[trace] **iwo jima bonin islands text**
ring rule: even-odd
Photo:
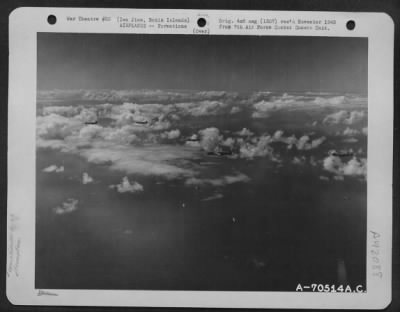
[[[190,21],[188,17],[186,18],[150,18],[152,17],[146,18],[142,18],[132,17],[128,18],[122,17],[118,17],[117,19],[120,24],[119,26],[123,28],[146,28],[148,23],[159,28],[172,28],[176,29],[181,28],[187,28]]]

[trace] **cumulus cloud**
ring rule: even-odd
[[[367,164],[366,159],[363,159],[359,160],[355,158],[353,158],[343,167],[343,171],[344,175],[351,176],[362,176],[366,177],[367,173]]]
[[[114,185],[110,185],[110,188],[114,188],[120,193],[124,193],[129,192],[131,193],[142,192],[144,189],[142,185],[135,181],[132,184],[129,180],[127,176],[123,177],[121,183],[119,184]]]
[[[303,150],[307,149],[307,144],[310,139],[309,136],[305,135],[301,137],[298,140],[296,145],[299,150]]]
[[[123,112],[116,117],[116,125],[121,126],[125,125],[129,125],[137,123],[146,123],[146,125],[149,121],[145,118],[142,116],[138,116],[128,111],[129,112]],[[144,125],[141,127],[144,128]]]
[[[265,100],[258,102],[253,105],[254,111],[252,114],[253,119],[254,118],[262,118],[269,117],[270,113],[277,110],[287,107],[286,103],[281,102],[277,102],[263,101]]]
[[[228,148],[233,148],[235,144],[236,140],[233,138],[229,137],[227,138],[220,143],[223,146],[230,147]]]
[[[196,117],[214,115],[220,114],[223,108],[227,107],[227,103],[218,101],[210,101],[206,100],[206,101],[193,102],[185,103],[179,103],[175,105],[176,109],[177,109],[179,114],[186,115],[190,115]]]
[[[53,172],[57,173],[64,172],[64,166],[57,167],[56,165],[49,165],[51,166],[47,167],[42,170],[43,172],[47,172],[48,173]]]
[[[241,112],[241,108],[237,106],[233,106],[230,111],[230,114],[235,114]]]
[[[197,169],[196,165],[192,161],[197,159],[200,155],[198,150],[189,147],[181,146],[174,146],[161,144],[148,146],[134,146],[136,147],[107,144],[95,144],[92,148],[79,150],[79,154],[86,158],[90,162],[100,164],[104,164],[108,163],[110,169],[124,172],[127,174],[151,175],[160,176],[170,179],[181,177],[193,176]]]
[[[229,175],[218,178],[212,178],[214,179],[206,178],[198,178],[194,177],[190,178],[185,181],[185,185],[190,186],[196,185],[199,186],[209,185],[214,186],[223,186],[235,183],[245,182],[249,182],[250,178],[246,175],[242,173],[238,173],[235,175]]]
[[[303,156],[299,157],[295,156],[292,160],[292,163],[296,165],[304,165],[306,161],[306,158]]]
[[[85,108],[81,110],[80,114],[76,116],[76,120],[77,119],[83,122],[96,122],[98,118],[96,109],[94,108],[89,109]]]
[[[223,194],[218,193],[216,194],[202,199],[201,201],[210,201],[214,200],[221,199],[224,197]]]
[[[135,142],[139,140],[138,136],[135,134],[138,132],[136,126],[128,125],[126,125],[119,128],[103,128],[101,135],[105,140],[117,143],[125,144],[129,144],[133,142]]]
[[[194,135],[191,135],[189,139],[192,140],[198,140],[199,138],[197,134],[192,134]]]
[[[110,115],[112,111],[112,110],[115,105],[109,103],[105,103],[103,104],[99,104],[96,106],[98,115],[102,117],[106,117]]]
[[[91,176],[90,177],[88,173],[84,172],[82,176],[82,183],[84,184],[88,184],[93,182],[94,181],[92,177]]]
[[[122,171],[128,174],[158,175],[168,178],[174,178],[180,176],[192,176],[197,166],[190,161],[196,158],[199,150],[182,146],[152,145],[143,145],[144,141],[154,143],[159,136],[148,132],[140,132],[138,125],[112,125],[108,127],[103,127],[99,125],[86,125],[74,118],[68,118],[54,114],[37,117],[37,148],[49,148],[80,155],[86,158],[89,162],[109,164],[110,169]],[[177,135],[177,131],[169,133],[170,137]],[[130,144],[135,142],[143,144],[134,146]]]
[[[93,144],[94,140],[103,141],[108,141],[112,143],[117,143],[125,145],[128,145],[134,142],[138,142],[146,138],[146,136],[142,136],[142,139],[138,137],[143,133],[141,126],[131,125],[125,125],[118,127],[104,127],[97,125],[86,125],[80,130],[78,139],[80,143],[85,144],[83,143]],[[151,134],[148,134],[147,137],[151,137]]]
[[[108,113],[108,117],[114,120],[117,126],[132,125],[136,125],[138,130],[145,131],[169,129],[170,125],[169,116],[175,120],[180,118],[176,114],[172,114],[176,109],[175,105],[147,104],[142,104],[124,103],[121,105],[114,105]]]
[[[309,165],[314,167],[318,166],[318,163],[313,155],[308,158],[304,156],[294,156],[292,160],[291,161],[292,164],[297,165]]]
[[[44,107],[42,111],[43,115],[47,115],[54,114],[60,115],[66,117],[72,117],[79,114],[81,110],[81,107],[73,106],[46,106],[48,107]]]
[[[153,130],[165,130],[170,128],[171,126],[171,125],[170,121],[166,120],[161,120],[155,123],[151,126]]]
[[[304,135],[297,139],[294,135],[287,137],[284,136],[284,132],[282,130],[278,130],[273,134],[272,138],[272,142],[282,142],[288,145],[289,150],[290,149],[294,146],[296,146],[298,150],[309,150],[317,148],[323,143],[326,141],[326,137],[322,136],[322,137],[311,140],[311,139],[308,135]]]
[[[322,106],[333,105],[333,106],[342,104],[347,103],[347,100],[345,96],[324,97],[319,97],[317,96],[314,101],[314,103],[315,103]]]
[[[342,110],[328,115],[323,119],[323,123],[328,124],[337,124],[341,123],[348,118],[348,112],[344,110]]]
[[[365,111],[351,111],[351,112],[344,110],[342,110],[328,115],[323,119],[323,123],[328,124],[343,124],[352,125],[358,123],[362,121],[366,118],[366,114]]]
[[[139,115],[145,116],[149,118],[163,119],[167,115],[173,112],[176,112],[176,108],[174,104],[163,104],[149,103],[139,104],[125,103],[124,106],[126,108],[132,112]]]
[[[294,135],[287,137],[284,136],[284,131],[280,130],[278,130],[273,134],[272,138],[273,142],[282,142],[286,144],[287,144],[289,149],[293,147],[292,146],[297,144],[298,140]],[[304,138],[303,139],[304,141]]]
[[[340,158],[336,156],[330,155],[324,159],[323,164],[324,169],[330,172],[335,173],[342,174],[342,169],[344,165]]]
[[[353,111],[349,114],[351,115],[345,120],[345,123],[350,124],[350,125],[353,124],[363,121],[366,117],[366,115],[365,111]]]
[[[39,137],[37,138],[36,139],[36,144],[37,148],[48,149],[59,150],[63,151],[67,151],[68,149],[68,147],[65,141],[63,140],[53,140],[55,139],[49,140],[45,140]]]
[[[68,136],[79,130],[81,123],[78,121],[72,118],[63,117],[63,116],[55,114],[51,114],[44,116],[37,116],[37,135],[42,138],[47,140],[52,139],[63,139]]]
[[[356,130],[358,129],[353,129],[349,127],[348,127],[343,131],[343,135],[346,136],[356,136],[360,134],[360,131]]]
[[[52,107],[52,109],[47,109],[42,115],[37,117],[37,146],[40,148],[50,148],[68,151],[85,146],[90,146],[94,140],[104,140],[124,144],[129,144],[139,142],[149,142],[156,143],[158,136],[157,132],[171,128],[171,122],[167,119],[166,114],[171,110],[173,105],[147,104],[140,105],[131,103],[124,103],[120,105],[103,104],[85,108],[65,107]],[[87,125],[86,122],[97,121],[97,115],[114,120],[105,127],[99,124],[93,124]],[[171,138],[178,135],[178,130],[174,130],[164,134],[166,138]],[[70,117],[66,117],[60,114],[71,116],[79,111],[79,114]]]
[[[219,144],[221,140],[220,132],[218,128],[212,127],[211,127],[199,131],[200,137],[201,137],[200,142],[201,147],[206,151],[209,152],[214,151]]]
[[[272,137],[272,142],[281,142],[285,144],[286,144],[288,149],[292,149],[294,146],[298,149],[296,150],[306,151],[318,148],[318,147],[326,141],[326,137],[323,136],[318,138],[312,139],[311,139],[309,135],[304,135],[297,139],[295,135],[293,135],[286,137],[283,135],[283,131],[279,130],[277,131],[276,131]]]
[[[241,182],[249,182],[250,180],[250,179],[247,175],[240,173],[238,173],[235,175],[229,176],[231,175],[226,176],[223,178],[226,183],[229,184]]]
[[[300,150],[309,150],[314,149],[320,146],[326,139],[324,136],[310,141],[310,138],[307,136],[303,136],[298,140],[297,144],[297,148]]]
[[[175,129],[175,130],[168,131],[161,134],[161,137],[165,139],[173,140],[179,138],[181,133],[179,129]]]
[[[86,125],[82,127],[79,131],[79,137],[80,137],[84,139],[92,139],[98,136],[100,136],[104,128],[98,125],[94,125],[90,124],[92,125]]]
[[[248,159],[252,159],[256,157],[263,157],[268,155],[272,156],[272,152],[273,150],[269,145],[272,141],[271,136],[265,135],[263,135],[255,140],[255,143],[243,142],[241,145],[239,150],[241,159],[242,158]]]
[[[241,131],[235,132],[240,136],[250,136],[254,135],[254,133],[248,129],[247,128],[243,128]]]
[[[136,125],[144,131],[149,131],[156,128],[156,129],[160,130],[169,128],[169,121],[167,116],[176,110],[175,105],[147,104],[142,104],[124,103],[121,105],[113,105],[107,116],[108,117],[114,120],[117,126],[130,125]]]
[[[367,161],[365,158],[360,160],[354,157],[346,163],[342,161],[340,157],[331,155],[324,159],[323,164],[323,168],[327,171],[333,173],[338,176],[358,176],[366,178],[367,174]]]
[[[55,214],[61,215],[70,213],[78,209],[78,200],[73,198],[68,198],[67,201],[63,202],[60,206],[55,207],[53,210]]]
[[[281,130],[277,130],[273,135],[273,139],[276,141],[280,141],[283,137],[284,133],[285,132]]]
[[[286,144],[287,144],[288,149],[290,149],[295,145],[297,144],[298,140],[295,135],[292,135],[288,137],[283,137],[279,140],[277,141],[280,141]]]

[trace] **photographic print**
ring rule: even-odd
[[[312,291],[312,285],[322,285],[331,291],[366,292],[366,275],[367,236],[368,38],[307,36],[252,36],[224,35],[204,36],[169,34],[41,33],[37,34],[36,165],[36,205],[35,288],[44,289],[245,291]]]

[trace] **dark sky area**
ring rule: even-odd
[[[367,85],[368,43],[366,38],[257,36],[156,35],[124,34],[88,34],[38,33],[38,90],[65,89],[175,89],[206,90],[247,91],[269,90],[290,91],[314,91],[367,93]]]

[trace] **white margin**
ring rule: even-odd
[[[167,10],[129,9],[45,8],[18,8],[11,13],[9,19],[10,31],[8,129],[8,200],[7,239],[7,296],[11,303],[17,305],[116,306],[188,307],[257,308],[382,309],[389,305],[391,300],[392,206],[393,125],[393,77],[394,23],[388,14],[380,13],[270,11]],[[35,248],[35,176],[36,82],[36,32],[135,33],[148,33],[193,34],[198,28],[196,23],[198,16],[206,16],[208,23],[209,35],[250,35],[368,37],[368,172],[367,213],[368,219],[367,256],[367,293],[246,292],[204,291],[74,290],[47,290],[58,296],[42,295],[34,288]],[[331,25],[330,30],[278,31],[222,30],[215,26],[219,17],[241,18],[257,18],[261,17],[273,18],[336,19],[337,25]],[[119,28],[117,24],[104,24],[93,22],[68,23],[64,20],[67,15],[98,16],[147,16],[190,17],[190,27],[186,29],[145,29]],[[345,24],[350,18],[356,22],[356,27],[352,32],[346,29]],[[49,25],[46,18],[50,14],[57,15],[57,25]],[[377,276],[373,266],[379,264],[383,277]]]

